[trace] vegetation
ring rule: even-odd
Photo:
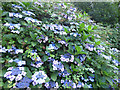
[[[38,2],[21,2],[17,3],[13,2],[6,2],[2,3],[2,45],[0,46],[2,55],[2,60],[0,61],[2,64],[2,72],[1,76],[3,79],[0,85],[3,88],[43,88],[41,89],[50,88],[61,88],[59,89],[66,88],[118,88],[118,70],[119,66],[118,57],[119,50],[115,48],[110,48],[106,42],[96,32],[96,31],[100,29],[101,27],[91,20],[89,16],[86,12],[82,13],[75,8],[73,4],[69,3],[42,3]]]

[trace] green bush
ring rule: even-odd
[[[30,2],[32,3],[27,2],[11,3],[6,2],[2,4],[2,25],[3,23],[2,29],[2,45],[0,46],[2,54],[2,60],[0,61],[2,64],[2,70],[3,72],[1,76],[3,79],[0,86],[4,88],[43,88],[41,89],[48,88],[99,88],[118,88],[118,63],[119,65],[118,59],[116,55],[120,52],[116,49],[111,49],[103,42],[102,42],[100,38],[94,34],[94,30],[97,29],[96,24],[92,22],[89,17],[85,12],[83,14],[76,10],[76,9],[72,4],[68,3],[50,3]]]
[[[118,23],[118,20],[120,16],[119,15],[119,10],[118,12],[119,8],[119,2],[80,2],[78,3],[79,2],[75,3],[74,2],[75,6],[77,6],[79,10],[82,10],[87,12],[92,18],[94,20],[97,22],[100,22],[104,24],[105,26],[105,24],[109,25],[107,24],[112,25]]]

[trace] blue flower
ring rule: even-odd
[[[85,49],[86,47],[89,51],[93,51],[94,49],[94,45],[88,44],[87,42]]]
[[[69,80],[70,81],[66,80],[65,80],[62,86],[66,88],[68,87],[75,88],[76,88],[76,85],[73,81]]]
[[[113,64],[114,63],[117,67],[119,63],[118,60],[112,60]]]
[[[46,53],[49,57],[50,55],[50,53],[46,51],[45,50],[45,55]]]
[[[48,81],[50,82],[45,83],[44,87],[45,86],[47,88],[59,88],[58,83],[59,82]]]
[[[31,16],[32,15],[36,15],[32,12],[28,11],[22,11],[23,14]]]
[[[68,52],[67,54],[61,55],[61,59],[60,57],[61,61],[69,62],[73,62],[74,60],[74,56],[69,53]]]
[[[23,8],[23,7],[18,5],[12,4],[13,7],[21,9],[19,8]]]
[[[29,83],[26,83],[20,82],[16,84],[16,87],[19,88],[28,88],[29,87]]]
[[[35,72],[33,76],[32,74],[33,85],[36,86],[34,85],[45,83],[45,81],[47,77],[47,76],[44,71],[38,71],[40,72]]]
[[[89,76],[89,80],[92,82],[94,82],[94,77]]]
[[[53,70],[59,70],[64,71],[64,67],[62,63],[60,62],[57,61],[59,60],[54,60],[53,63],[52,67],[53,65]]]
[[[56,44],[53,43],[51,44],[49,44],[48,50],[52,50],[51,51],[59,49],[54,45]]]
[[[63,71],[59,73],[58,72],[59,76],[63,75],[61,76],[64,77],[70,75],[70,72],[69,74],[65,68],[64,71]]]
[[[22,72],[19,68],[15,68],[13,69],[12,70],[12,75],[17,75],[22,73]]]
[[[78,54],[80,55],[76,58],[79,58],[82,63],[85,59],[86,57],[86,55],[85,54]]]
[[[88,86],[87,84],[88,88],[93,88],[92,85],[93,84],[89,84]]]

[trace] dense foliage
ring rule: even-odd
[[[35,2],[27,3],[29,2],[10,3],[6,2],[2,4],[2,20],[3,24],[2,28],[2,45],[0,46],[2,54],[2,60],[0,61],[2,64],[2,68],[3,74],[2,72],[3,81],[1,85],[4,88],[28,88],[26,87],[35,88],[93,88],[99,88],[97,87],[106,88],[118,88],[118,64],[119,64],[117,55],[119,51],[114,48],[109,48],[106,43],[101,41],[99,36],[94,34],[94,30],[97,29],[96,25],[89,17],[85,11],[83,14],[76,9],[72,4],[68,3],[45,3]]]
[[[117,21],[120,20],[119,17],[120,17],[119,10],[119,2],[81,2],[77,3],[79,2],[75,3],[74,2],[75,6],[77,6],[79,10],[82,10],[87,12],[92,18],[93,19],[98,22],[100,22],[104,24],[104,25],[106,24],[109,25],[107,24],[112,25],[113,25],[119,22]]]

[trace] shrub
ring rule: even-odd
[[[98,88],[96,87],[107,88],[112,87],[117,88],[118,80],[118,61],[115,53],[119,51],[115,49],[110,50],[105,43],[100,41],[99,37],[94,34],[94,30],[96,29],[96,25],[90,19],[86,13],[82,14],[76,10],[76,9],[72,4],[68,3],[47,3],[33,2],[29,3],[27,2],[11,3],[5,2],[7,3],[2,3],[2,11],[3,9],[2,18],[3,25],[2,36],[2,45],[0,46],[2,54],[2,61],[1,59],[3,73],[2,74],[3,80],[2,84],[3,88],[28,88],[26,87],[35,88]]]
[[[113,26],[114,24],[118,23],[119,15],[119,10],[118,12],[119,8],[119,2],[82,2],[78,3],[79,2],[75,3],[74,2],[75,6],[77,6],[79,10],[82,10],[87,12],[92,18],[93,19],[98,22],[100,22],[104,24],[104,25],[107,24],[108,26],[108,24]]]

